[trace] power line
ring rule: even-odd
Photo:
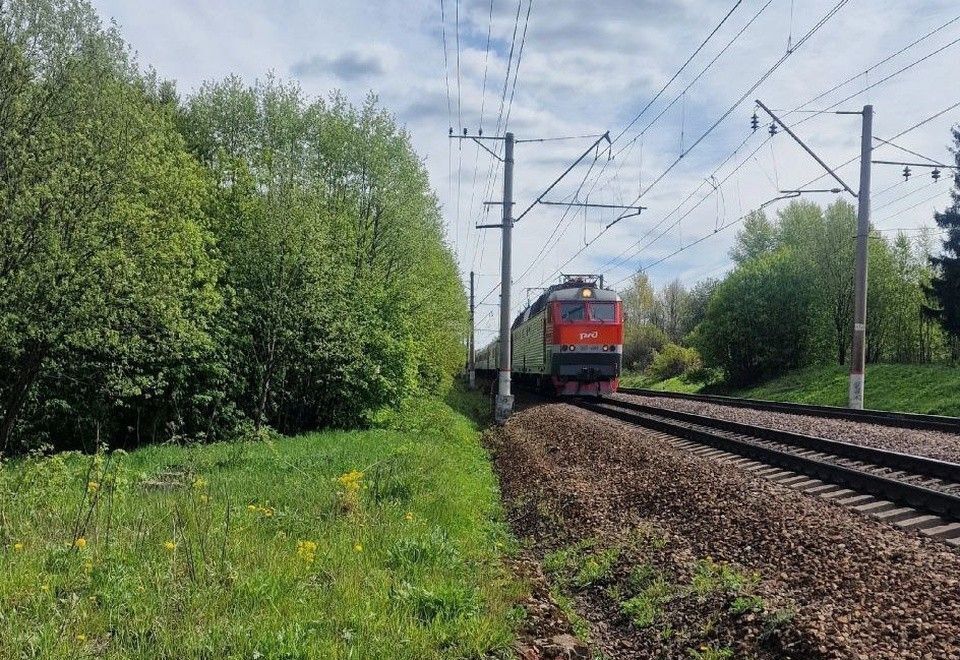
[[[759,17],[769,7],[773,0],[768,0],[753,16],[701,70],[686,87],[677,94],[660,112],[656,117],[652,120],[633,138],[616,152],[615,157],[620,155],[624,150],[630,147],[642,136],[681,98],[685,98],[686,94],[700,79],[726,52]]]
[[[461,53],[460,44],[460,0],[456,0],[455,5],[456,63],[457,116],[458,120],[458,130],[462,131],[463,124],[462,117],[462,104],[460,58]],[[463,148],[462,144],[458,144],[458,157],[456,201],[457,251],[459,255],[459,237],[461,220],[462,182]],[[465,236],[464,254],[469,240],[469,234]]]
[[[452,112],[450,88],[449,73],[449,68],[445,22],[445,7],[444,0],[440,0],[441,20],[441,30],[443,51],[444,69],[444,74],[446,93],[446,99],[449,125],[452,133]],[[453,195],[452,164],[452,144],[448,144],[448,199],[452,199]],[[454,235],[454,242],[455,254],[459,253],[459,221],[455,223]]]
[[[916,203],[908,207],[889,214],[882,218],[875,221],[877,224],[893,218],[907,213],[915,209],[920,206],[928,203],[939,197],[943,196],[948,191],[938,190],[935,194],[931,195]]]
[[[870,88],[888,81],[896,75],[898,75],[910,69],[917,64],[930,58],[934,54],[944,51],[946,48],[960,40],[956,40],[946,46],[942,47],[902,68],[896,72],[848,97],[831,105],[828,110],[835,108],[846,101],[862,93]],[[960,102],[957,103],[933,115],[902,131],[891,139],[892,140],[896,139],[935,119],[956,107],[960,106]],[[683,218],[682,218],[669,227],[656,238],[652,241],[638,250],[638,252],[647,249],[663,236],[671,229],[679,223]],[[827,174],[821,174],[812,180],[799,187],[802,189],[813,184],[827,176]],[[833,169],[837,170],[855,161],[860,157],[856,155]],[[809,105],[813,100],[822,98],[825,94],[821,94],[800,106],[801,108],[805,105]],[[753,153],[755,154],[770,138],[767,138]],[[813,117],[812,116],[804,119],[797,123],[796,125],[800,125]],[[649,235],[650,231],[635,244],[636,245],[643,241],[645,237]],[[888,61],[891,58],[887,57],[882,62]],[[916,40],[912,45],[919,43],[920,40]],[[657,224],[651,231],[657,227],[660,223]],[[702,187],[702,183],[701,186],[698,186],[698,190]],[[830,89],[835,89],[838,87],[836,86]],[[901,49],[898,53],[902,51],[906,49]],[[933,33],[928,33],[928,36]],[[739,167],[734,170],[734,173]]]
[[[492,21],[493,7],[494,0],[490,0],[489,6],[488,21],[484,59],[484,69],[481,99],[481,106],[479,120],[479,130],[482,134],[485,109],[486,90],[487,82]],[[471,188],[470,206],[471,210],[474,206],[479,164],[480,143],[476,143],[473,180]],[[477,257],[477,253],[480,248],[481,238],[483,235],[483,231],[477,231],[473,254],[471,260],[471,265],[476,265]]]
[[[613,138],[612,142],[616,142],[632,127],[660,96],[675,80],[720,29],[741,4],[743,0],[738,0],[713,29],[668,81],[664,84],[656,94],[627,125]]]
[[[913,190],[873,208],[872,211],[875,212],[889,207],[906,198],[911,197],[917,193],[925,190],[937,184],[937,181],[931,181],[923,185],[918,187]]]
[[[693,242],[647,265],[641,270],[645,271],[706,240],[727,228],[744,220],[750,214],[747,213],[717,228],[711,233],[705,235]],[[924,125],[955,108],[960,106],[960,100],[958,102],[928,117],[905,129],[891,139],[896,139]],[[944,191],[939,191],[934,195],[929,197],[906,209],[901,210],[876,221],[878,223],[908,212],[942,195]],[[615,283],[613,286],[617,286],[629,279],[633,274]],[[846,163],[854,162],[855,158]]]
[[[959,16],[951,20],[926,33],[926,34],[876,63],[863,72],[869,72],[887,62],[937,33],[960,19],[960,16]],[[810,105],[816,101],[821,99],[859,77],[862,73],[849,78],[844,81],[817,95],[802,104],[795,109],[787,113],[787,116],[795,112],[802,111],[802,108]],[[884,80],[880,81],[871,86],[875,86],[891,79],[894,75],[898,75],[911,68],[923,60],[927,59],[931,56],[929,55],[919,60],[914,62],[907,66],[902,68],[897,72],[891,76],[887,76]],[[817,114],[821,114],[835,108],[846,100],[832,104],[828,110],[823,110],[813,111]],[[694,192],[685,199],[679,206],[681,206],[687,202],[693,195],[703,187],[703,183],[701,183]],[[666,218],[678,209],[674,209],[674,211],[669,214],[659,223],[652,228],[651,231],[656,229]],[[648,233],[633,245],[638,245],[649,235],[650,231]],[[619,255],[616,259],[618,262],[621,257],[632,249],[632,247]],[[822,175],[812,182],[805,184],[801,187],[804,187],[824,177],[826,175]],[[798,125],[803,123],[813,117],[808,117],[796,124]],[[761,147],[772,138],[769,137],[764,140],[764,143],[760,145]],[[857,159],[858,156],[843,164],[845,165]],[[855,96],[867,90],[864,89],[852,96]],[[760,148],[759,146],[758,149],[754,151],[754,155]],[[720,167],[722,167],[727,161],[723,162]],[[716,171],[715,171],[712,176],[716,176]],[[737,149],[742,148],[743,144]],[[943,52],[941,48],[939,52]]]
[[[800,111],[807,106],[812,104],[828,95],[865,75],[934,35],[954,23],[960,20],[960,16],[958,16],[937,27],[905,46],[864,70],[846,79],[814,97],[797,108],[794,112]]]
[[[524,23],[520,46],[518,53],[516,66],[514,68],[514,78],[506,115],[504,122],[503,129],[505,132],[508,126],[516,89],[520,66],[522,59],[530,16],[532,8],[533,0],[528,0],[528,5]]]
[[[807,41],[842,8],[850,1],[848,0],[841,0],[830,10],[824,16],[797,41],[796,45],[778,60],[732,105],[687,149],[681,152],[677,159],[636,197],[633,204],[635,204],[667,175],[688,154],[710,134],[751,94],[764,82],[798,49]],[[579,249],[576,254],[561,266],[561,269],[580,254],[596,240],[606,232],[601,233],[587,245]],[[745,143],[746,139],[743,144],[728,157],[727,160],[734,155]],[[677,225],[685,216],[683,216],[666,231]],[[664,235],[664,232],[650,243],[650,245]],[[687,199],[693,196],[697,192],[693,192]],[[741,167],[743,163],[734,170],[734,172]],[[703,186],[702,182],[697,190]]]
[[[793,49],[789,51],[778,60],[756,81],[741,96],[737,101],[733,104],[695,141],[684,151],[636,198],[635,202],[637,202],[670,173],[681,161],[687,155],[714,131],[725,119],[784,63],[788,58],[817,32],[824,25],[850,1],[848,0],[841,0],[814,25],[804,36],[799,39]]]
[[[917,152],[906,148],[892,142],[893,141],[886,140],[875,135],[873,139],[907,153],[928,161],[941,167],[949,167],[942,163]]]
[[[625,145],[620,148],[613,157],[617,160],[616,171],[610,179],[600,189],[605,190],[615,180],[619,182],[626,156],[618,158],[625,150],[629,153],[633,148],[637,141],[642,139],[648,130],[681,98],[685,98],[686,93],[722,56],[756,20],[773,1],[769,0],[754,15],[700,71],[694,78],[663,110]],[[679,75],[733,13],[740,3],[736,3],[722,20],[667,83],[657,93],[654,97],[641,111],[615,138],[614,142],[627,132],[631,126],[639,120],[646,111]],[[592,193],[607,167],[608,162],[603,164],[598,175],[598,181],[593,184],[588,195]]]
[[[518,0],[512,35],[511,42],[500,100],[498,115],[494,134],[499,135],[501,131],[502,124],[506,102],[506,97],[509,84],[510,73],[512,69],[513,59],[516,43],[516,39],[519,26],[520,13],[522,8],[522,0]],[[488,171],[484,188],[484,196],[489,197],[494,184],[494,176],[496,160],[492,160]],[[499,155],[499,145],[496,145],[497,153]]]

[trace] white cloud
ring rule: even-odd
[[[495,284],[500,237],[496,231],[477,232],[471,225],[484,216],[481,201],[499,196],[499,173],[495,170],[487,188],[490,159],[470,143],[448,145],[447,127],[458,129],[455,1],[445,2],[451,112],[448,116],[438,2],[389,0],[374,3],[169,0],[165,3],[93,0],[103,16],[115,16],[140,58],[187,89],[234,72],[251,79],[270,71],[295,72],[306,92],[321,96],[338,87],[356,102],[372,89],[410,130],[416,149],[424,156],[464,272],[480,270],[479,291],[484,294]],[[730,8],[714,0],[571,2],[533,2],[509,127],[523,138],[621,131]],[[589,200],[627,204],[677,158],[681,144],[688,147],[775,61],[834,4],[836,0],[774,0],[749,29],[643,137],[611,163],[598,159],[580,195],[603,173]],[[846,6],[755,92],[775,109],[791,108],[859,72],[957,14],[953,0],[876,1],[865,7]],[[794,188],[823,173],[787,136],[780,134],[716,193],[706,184],[683,210],[710,193],[699,207],[632,261],[606,274],[612,282],[628,275],[629,269],[664,256],[775,195],[777,188]],[[645,196],[642,216],[619,222],[565,268],[576,273],[598,267],[662,222],[644,244],[676,220],[677,214],[667,217],[749,134],[752,96]],[[464,126],[476,130],[483,104],[485,133],[492,134],[498,114],[517,5],[513,0],[494,0],[490,53],[485,50],[490,0],[461,0],[459,104]],[[960,44],[842,106],[855,111],[868,101],[876,107],[875,134],[886,138],[958,100],[954,73]],[[517,145],[515,194],[522,209],[590,143],[583,141]],[[794,114],[788,119],[828,163],[840,163],[858,153],[859,128],[856,116]],[[611,213],[568,214],[561,237],[514,287],[513,300],[524,302],[524,287],[537,286],[585,242],[612,220]],[[723,271],[735,229],[731,227],[651,270],[655,282],[678,276],[687,280]],[[678,79],[614,148],[618,150],[669,103],[767,1],[747,0]],[[514,273],[526,270],[562,217],[563,208],[538,207],[515,229]],[[942,182],[875,213],[880,226],[913,226],[929,222],[933,208],[947,204],[949,181]],[[960,36],[959,22],[811,107],[827,106]],[[949,126],[960,120],[956,110],[903,137],[902,145],[943,160],[948,158]],[[572,195],[590,166],[591,157],[556,189],[556,199]],[[915,179],[877,198],[875,207],[928,183],[919,172]],[[879,191],[897,182],[899,169],[876,166],[873,189]],[[857,163],[841,168],[840,174],[856,189]],[[745,147],[751,151],[767,134],[758,132]],[[719,171],[721,179],[749,150]],[[528,4],[522,3],[518,42]]]

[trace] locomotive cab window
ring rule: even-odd
[[[615,321],[616,316],[615,305],[614,303],[606,303],[592,302],[590,305],[590,314],[591,320],[610,322]]]
[[[586,307],[585,303],[579,302],[565,302],[560,304],[560,317],[562,322],[566,322],[581,321],[585,319],[586,313]]]

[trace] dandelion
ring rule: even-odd
[[[83,550],[86,546],[87,542],[85,538],[81,536],[81,537],[76,538],[73,545],[79,550]]]
[[[361,486],[361,481],[364,474],[362,471],[353,470],[340,476],[337,480],[348,492],[355,492],[359,490]]]
[[[25,545],[21,542],[17,542],[13,544],[13,549],[18,552],[23,550],[24,546]]]
[[[308,540],[298,540],[296,548],[297,555],[307,563],[311,565],[314,561],[317,548],[318,547],[316,542]]]
[[[166,540],[163,544],[164,549],[170,552],[174,551],[176,547],[176,544],[171,540]]]
[[[354,551],[359,553],[363,551],[363,547],[361,543],[356,543],[353,547]]]
[[[93,494],[99,490],[100,486],[99,482],[95,481],[89,481],[87,485],[87,489],[88,493]]]
[[[411,512],[406,512],[405,516],[404,514],[404,519],[407,521],[411,521],[415,518]]]

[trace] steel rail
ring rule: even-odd
[[[577,405],[590,411],[746,457],[825,481],[955,519],[960,519],[960,496],[849,466],[760,445],[728,434],[732,433],[764,440],[761,434],[771,430],[744,425],[749,431],[743,433],[729,429],[711,428],[711,424],[722,420],[685,413],[697,421],[684,421],[666,416],[668,412],[657,408],[655,413],[634,411],[622,401],[608,400],[601,403],[578,401]],[[866,451],[857,460],[871,462]],[[910,457],[917,460],[923,457]]]
[[[620,393],[642,396],[681,399],[729,406],[820,417],[841,419],[916,430],[933,430],[960,434],[960,418],[947,416],[866,409],[858,410],[834,406],[791,403],[717,395],[670,392],[637,388],[621,388]]]
[[[892,469],[907,471],[918,475],[960,483],[960,464],[936,459],[837,440],[808,435],[760,425],[747,424],[704,415],[654,407],[623,400],[604,400],[606,404],[622,407],[638,412],[666,417],[687,423],[698,424],[725,431],[755,437],[796,447],[811,450]]]

